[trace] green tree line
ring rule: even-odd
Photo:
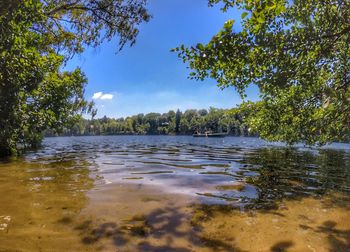
[[[187,135],[195,133],[196,131],[201,132],[208,131],[221,132],[236,136],[254,136],[254,134],[250,133],[247,126],[243,121],[243,115],[237,109],[226,109],[210,108],[209,110],[203,109],[198,110],[194,109],[189,109],[183,112],[179,110],[175,111],[171,110],[166,113],[156,113],[140,114],[124,118],[117,119],[105,117],[98,119],[81,119],[69,127],[65,127],[62,133],[58,134],[51,130],[46,131],[46,136],[68,135],[69,136],[73,135],[77,136],[82,135],[116,135],[120,134],[155,135]]]

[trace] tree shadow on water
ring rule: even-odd
[[[213,251],[242,251],[234,245],[234,241],[230,241],[204,237],[200,236],[201,227],[192,225],[188,214],[178,207],[170,206],[162,208],[158,208],[145,215],[136,215],[129,219],[116,222],[108,222],[97,224],[90,220],[86,221],[75,227],[82,237],[81,242],[88,246],[96,244],[103,244],[106,242],[111,241],[115,249],[123,251],[123,249],[132,249],[132,251],[151,251],[160,252],[164,251],[187,252],[200,250],[202,248],[206,248]]]
[[[279,242],[275,244],[271,247],[271,252],[282,252],[286,251],[294,245],[295,244],[291,241],[283,241]]]
[[[331,251],[350,251],[350,229],[346,230],[341,230],[336,228],[337,224],[336,222],[332,221],[326,221],[314,231],[318,232],[323,233],[327,235],[327,238],[331,248]]]
[[[280,202],[284,200],[290,200],[297,201],[312,197],[321,198],[329,194],[338,194],[338,197],[333,199],[330,205],[350,210],[349,205],[350,198],[348,186],[350,182],[350,157],[347,152],[330,150],[320,150],[316,153],[291,149],[277,148],[263,148],[250,153],[245,154],[240,162],[244,166],[236,173],[238,178],[243,180],[254,187],[256,191],[256,197],[246,199],[247,203],[247,208],[269,211],[278,208]]]
[[[342,252],[342,251],[346,252],[350,251],[350,229],[344,230],[343,230],[336,228],[337,224],[336,222],[329,220],[324,222],[323,221],[322,225],[315,228],[305,225],[300,225],[301,228],[311,230],[315,232],[325,234],[327,237],[330,248],[330,251],[337,251]]]

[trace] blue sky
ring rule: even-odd
[[[217,33],[227,19],[236,19],[234,29],[240,29],[239,25],[240,13],[233,11],[222,13],[217,6],[213,8],[209,8],[206,0],[149,0],[148,8],[153,18],[147,23],[141,25],[136,44],[132,47],[125,47],[121,52],[117,53],[117,41],[106,42],[96,49],[88,49],[81,55],[77,56],[70,61],[66,68],[70,69],[80,66],[87,76],[89,81],[86,90],[86,98],[94,101],[98,110],[97,117],[107,116],[112,117],[123,117],[140,113],[159,112],[166,112],[171,109],[176,110],[208,108],[212,106],[222,108],[231,108],[242,102],[234,88],[222,90],[217,87],[215,80],[195,81],[187,78],[190,71],[184,63],[170,49],[182,44],[189,45],[194,45],[200,42],[204,43]],[[257,100],[259,91],[254,87],[250,87],[247,92],[249,100]]]

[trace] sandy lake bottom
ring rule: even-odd
[[[301,148],[289,149],[279,146],[270,146],[256,138],[195,139],[184,137],[83,137],[79,138],[46,138],[43,149],[14,160],[3,160],[0,165],[0,251],[350,251],[350,147],[311,150]]]

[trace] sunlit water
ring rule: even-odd
[[[300,145],[294,148],[288,148],[279,143],[270,144],[256,138],[204,138],[161,136],[107,136],[103,137],[84,137],[46,138],[42,150],[27,153],[22,159],[0,161],[0,251],[225,251],[350,251],[350,144],[335,144],[321,148],[307,148]]]

